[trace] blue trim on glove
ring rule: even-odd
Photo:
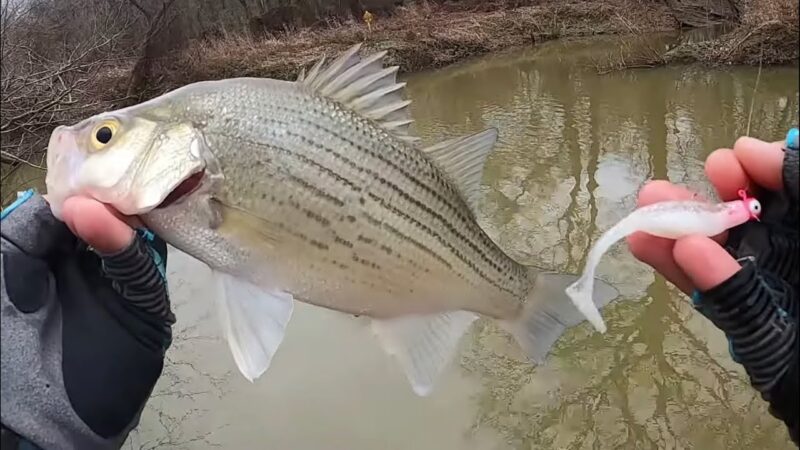
[[[11,204],[0,212],[0,220],[4,219],[12,212],[21,205],[34,196],[36,190],[32,189],[29,189],[21,195]]]
[[[798,143],[800,132],[797,128],[792,128],[787,132],[786,139],[786,147],[792,150],[796,150],[800,149],[800,144]]]
[[[152,245],[152,241],[154,240],[155,236],[151,231],[145,228],[137,228],[136,230],[137,234],[143,238],[147,245],[156,266],[161,276],[165,283],[167,282],[166,269],[161,256]]]

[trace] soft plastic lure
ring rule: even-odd
[[[606,327],[598,309],[592,300],[593,282],[596,268],[603,254],[616,242],[629,235],[640,231],[658,237],[675,239],[694,234],[713,236],[750,220],[758,220],[761,210],[761,206],[758,200],[747,196],[746,190],[739,190],[740,200],[711,204],[694,200],[682,201],[668,201],[656,203],[637,209],[604,233],[595,244],[589,253],[581,278],[564,290],[578,309],[595,328],[602,333],[606,332]]]

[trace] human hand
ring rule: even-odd
[[[70,230],[78,237],[101,254],[110,254],[118,252],[128,247],[136,236],[133,228],[141,225],[137,218],[122,215],[111,207],[88,197],[70,197],[63,204],[63,220]]]
[[[800,430],[798,406],[798,340],[797,325],[800,320],[800,300],[798,296],[800,272],[800,247],[798,231],[798,157],[797,128],[787,135],[786,150],[782,149],[782,143],[768,143],[748,137],[739,138],[732,149],[718,149],[707,158],[705,172],[723,201],[734,199],[741,188],[748,188],[762,204],[761,222],[748,222],[714,237],[689,236],[676,240],[663,239],[637,232],[628,238],[629,247],[634,256],[652,267],[685,293],[691,295],[695,308],[726,334],[732,357],[745,368],[754,387],[770,405],[770,412],[785,423],[794,442],[800,446]],[[683,200],[696,197],[688,189],[663,181],[652,181],[639,192],[638,205],[642,206],[665,200]]]
[[[4,424],[42,448],[58,448],[68,439],[73,447],[82,448],[104,442],[122,442],[128,432],[138,424],[141,409],[149,398],[163,368],[164,355],[172,341],[172,327],[176,320],[171,308],[165,275],[167,259],[166,243],[141,226],[135,218],[125,217],[95,200],[79,197],[68,199],[60,219],[55,217],[45,199],[33,190],[27,190],[2,212],[2,258],[0,284],[3,300],[3,332],[13,337],[9,342],[3,338],[3,386],[12,392],[10,403],[18,406],[22,420]],[[41,429],[24,418],[52,416],[54,403],[67,419],[58,423],[55,431],[42,434]]]
[[[697,235],[689,236],[676,240],[665,239],[639,232],[631,235],[627,240],[630,250],[636,258],[649,265],[682,291],[690,296],[695,290],[704,291],[713,288],[731,277],[741,269],[741,265],[723,246],[728,240],[728,232],[710,238]],[[705,171],[722,201],[736,200],[739,189],[746,187],[752,190],[762,188],[772,192],[779,192],[784,188],[783,173],[784,154],[781,142],[769,143],[747,137],[738,139],[733,149],[718,149],[706,159]],[[685,188],[660,179],[648,183],[640,190],[637,203],[639,207],[662,201],[692,199],[698,195]],[[757,198],[762,199],[764,192],[752,194]]]

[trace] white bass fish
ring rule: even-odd
[[[89,195],[130,215],[139,215],[147,226],[169,243],[210,266],[221,287],[218,303],[222,325],[235,361],[243,376],[252,381],[266,370],[283,337],[296,300],[347,313],[369,317],[381,344],[398,359],[417,395],[428,395],[441,372],[452,359],[460,339],[480,314],[500,321],[535,362],[541,361],[566,328],[583,322],[583,317],[563,292],[578,276],[550,273],[517,263],[498,247],[477,224],[473,213],[484,163],[498,136],[493,129],[423,148],[410,133],[409,101],[403,99],[404,83],[396,83],[397,67],[383,67],[384,51],[361,59],[357,45],[326,65],[325,57],[294,82],[254,78],[196,82],[137,105],[97,115],[69,127],[58,127],[52,134],[48,150],[47,190],[52,209],[58,218],[64,199],[76,194]],[[601,307],[617,296],[616,290],[599,281],[594,288],[594,302]]]

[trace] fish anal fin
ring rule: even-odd
[[[435,382],[454,357],[460,340],[469,327],[479,317],[475,313],[464,311],[452,311],[444,313],[421,316],[417,315],[383,320],[373,319],[372,328],[377,335],[385,351],[396,358],[402,367],[415,393],[420,396],[427,396],[432,392]]]
[[[477,206],[483,170],[486,160],[497,140],[497,129],[490,128],[478,133],[448,140],[422,149],[434,162],[437,166],[449,176],[473,211]]]
[[[263,374],[268,368],[284,336],[286,327],[291,317],[293,309],[293,297],[288,293],[277,290],[266,290],[222,272],[214,271],[219,287],[217,302],[220,323],[237,367],[245,378],[252,382]]]
[[[411,135],[410,126],[412,122],[409,107],[410,101],[404,100],[405,83],[397,83],[396,78],[398,66],[386,67],[382,64],[387,51],[378,52],[362,58],[358,55],[362,44],[355,44],[337,58],[327,63],[323,56],[307,73],[303,70],[297,79],[297,83],[310,89],[318,94],[334,101],[362,116],[372,120],[391,134],[408,142],[416,142],[416,137]]]

